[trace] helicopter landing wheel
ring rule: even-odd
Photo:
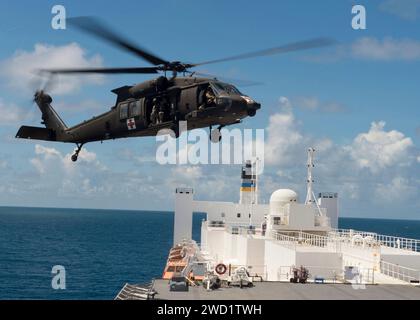
[[[80,151],[81,151],[84,144],[83,143],[81,144],[75,144],[77,145],[77,149],[73,155],[72,154],[71,159],[73,162],[77,162]]]

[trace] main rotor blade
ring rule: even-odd
[[[68,18],[67,21],[70,25],[74,25],[75,26],[83,31],[87,32],[97,37],[107,41],[115,46],[119,47],[138,56],[155,65],[164,65],[170,63],[160,58],[148,51],[135,45],[123,37],[114,32],[102,23],[97,18],[89,17],[76,17],[74,18]]]
[[[256,57],[272,55],[290,52],[310,49],[333,45],[335,42],[334,40],[327,38],[318,38],[314,39],[292,43],[277,47],[243,54],[228,57],[204,62],[196,64],[192,64],[191,66],[198,66],[203,65],[223,62],[228,61],[246,59]]]
[[[45,72],[53,74],[91,74],[89,73],[96,74],[153,74],[158,73],[157,68],[153,67],[147,67],[145,68],[100,68],[94,69],[96,68],[76,69],[52,69],[40,70],[40,72]]]

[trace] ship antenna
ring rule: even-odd
[[[312,170],[314,167],[314,157],[315,149],[313,148],[309,148],[308,151],[307,172],[307,193],[306,197],[305,204],[312,204],[315,199],[314,200],[313,193],[313,184],[314,182],[312,174]]]
[[[311,205],[315,204],[318,209],[319,215],[323,215],[321,210],[319,206],[314,193],[313,188],[314,181],[312,171],[315,166],[314,161],[314,159],[315,149],[311,147],[308,150],[307,172],[307,194],[305,202],[306,205]]]

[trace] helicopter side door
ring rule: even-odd
[[[195,87],[191,87],[183,89],[182,88],[180,101],[178,106],[178,110],[180,114],[185,116],[187,114],[198,109],[198,86],[193,86]]]
[[[180,120],[182,118],[181,113],[179,109],[180,103],[180,96],[181,90],[178,88],[176,88],[169,91],[168,90],[167,96],[167,100],[169,104],[170,115],[169,113],[169,115],[171,120],[176,121]]]
[[[178,108],[179,106],[180,88],[175,88],[162,94],[157,95],[148,97],[144,99],[142,104],[143,106],[144,124],[147,128],[147,126],[152,126],[157,124],[162,123],[179,120],[179,112]],[[153,111],[156,113],[152,115]]]

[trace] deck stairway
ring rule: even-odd
[[[150,300],[154,299],[154,295],[157,293],[153,290],[153,288],[152,284],[139,284],[133,285],[126,283],[115,298],[114,300]]]

